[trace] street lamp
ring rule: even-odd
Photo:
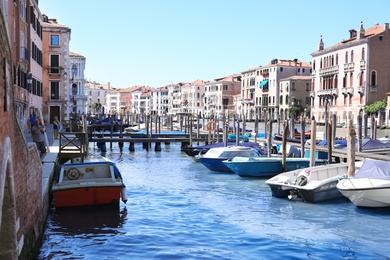
[[[77,128],[77,100],[76,103],[76,107],[75,104],[75,97],[77,94],[77,84],[72,84],[72,102],[73,102],[72,106],[73,122],[73,126],[72,131],[75,131]]]
[[[31,94],[31,90],[32,78],[32,73],[29,73],[27,79],[28,90]]]

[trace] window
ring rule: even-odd
[[[354,53],[352,49],[351,54],[351,63],[355,62],[354,61]]]
[[[74,63],[72,66],[71,72],[72,70],[72,78],[76,78],[77,74],[77,67]]]
[[[228,85],[223,85],[223,90],[228,90]]]
[[[60,73],[59,62],[59,55],[50,55],[50,69],[49,73],[55,74],[59,74]]]
[[[371,86],[376,86],[376,73],[377,72],[373,71],[371,73]]]
[[[54,35],[50,35],[50,45],[53,46],[59,46],[59,35],[52,34]]]
[[[280,72],[283,72],[283,67],[280,67]]]
[[[349,63],[348,62],[348,52],[346,52],[345,55],[345,64]]]
[[[50,84],[50,99],[53,100],[59,100],[59,88],[60,82],[58,81],[51,81]]]
[[[338,54],[336,54],[336,64],[335,64],[337,67],[338,63]]]
[[[365,60],[365,48],[362,48],[362,53],[361,60]]]

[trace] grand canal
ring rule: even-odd
[[[201,164],[194,161],[180,150],[180,144],[173,143],[169,145],[162,145],[162,152],[145,151],[140,143],[135,145],[136,152],[128,152],[125,145],[124,153],[120,153],[116,143],[106,156],[117,163],[126,183],[129,200],[126,205],[121,202],[119,209],[58,210],[51,209],[43,242],[38,259],[288,259],[390,259],[389,243],[390,223],[390,209],[359,209],[347,200],[342,200],[318,204],[305,203],[299,200],[291,201],[272,197],[269,187],[265,183],[265,179],[242,178],[232,174],[211,172]]]

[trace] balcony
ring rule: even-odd
[[[75,95],[73,96],[75,100],[87,100],[87,95]]]
[[[264,77],[268,77],[269,76],[269,72],[268,71],[264,71],[259,74]]]
[[[338,96],[339,94],[339,90],[337,89],[328,89],[326,90],[321,90],[317,91],[317,95],[320,96]],[[312,96],[312,93],[311,94]]]
[[[335,66],[323,68],[319,70],[319,74],[320,76],[324,76],[338,74],[339,70],[339,66],[337,65]]]
[[[347,88],[342,88],[341,91],[342,94],[345,95],[349,95],[353,96],[354,92],[354,88],[352,87],[345,87]]]
[[[364,95],[365,91],[365,86],[358,86],[358,93],[361,93],[359,94]]]
[[[365,60],[361,60],[360,63],[360,69],[363,70],[366,68],[366,61]]]
[[[22,61],[25,61],[29,63],[30,61],[30,52],[28,51],[29,50],[23,47],[21,47],[20,52],[20,56]]]

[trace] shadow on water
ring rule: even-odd
[[[123,226],[125,223],[127,215],[127,211],[126,207],[120,210],[118,206],[114,208],[112,207],[92,207],[82,208],[82,207],[58,209],[54,210],[50,217],[51,218],[50,222],[54,231],[69,235],[91,234],[112,233],[118,233],[118,228]]]

